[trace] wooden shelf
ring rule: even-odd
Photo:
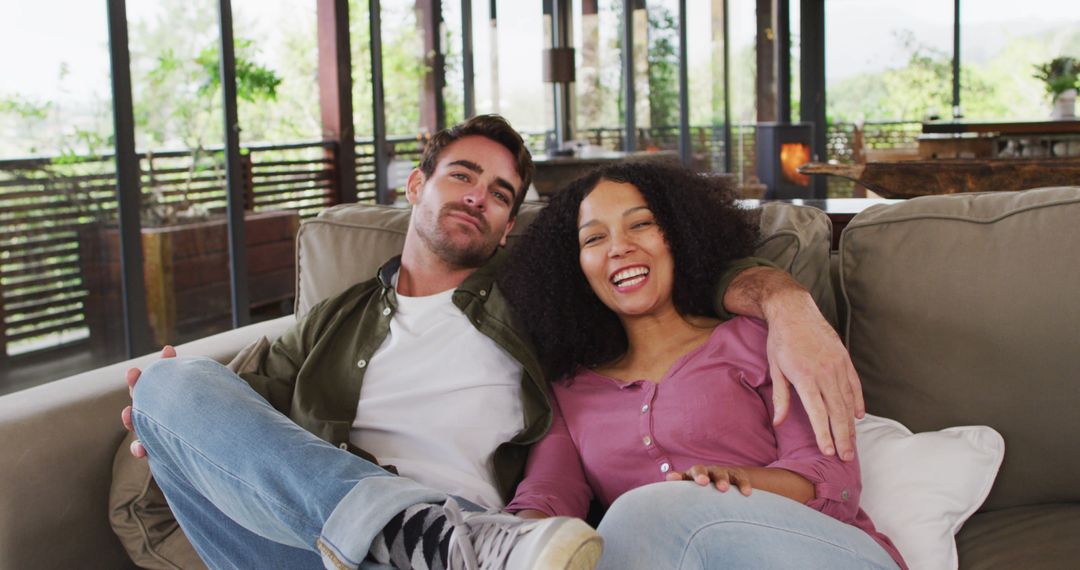
[[[982,122],[972,121],[947,121],[923,123],[921,131],[925,134],[997,133],[1003,135],[1034,135],[1057,134],[1080,134],[1080,120],[1056,120],[1053,121]]]

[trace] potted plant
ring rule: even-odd
[[[137,112],[143,132],[168,122],[190,150],[140,155],[141,237],[148,318],[156,344],[171,344],[206,334],[206,328],[228,322],[230,313],[228,237],[223,209],[225,184],[223,159],[219,150],[206,148],[205,141],[213,137],[215,102],[220,96],[217,50],[206,48],[195,58],[179,57],[168,50],[157,55],[154,67],[148,72],[146,106]],[[98,356],[120,357],[118,338],[123,338],[119,246],[113,160],[102,155],[112,143],[108,135],[76,128],[74,136],[64,133],[59,157],[29,159],[9,173],[16,183],[14,227],[3,229],[7,236],[21,229],[18,263],[28,266],[20,277],[37,288],[23,295],[32,296],[36,304],[22,312],[41,316],[18,331],[22,334],[39,321],[54,327],[59,318],[90,328],[90,347]],[[253,306],[269,305],[291,296],[295,285],[292,251],[299,218],[295,211],[244,212],[248,257],[249,297]],[[244,55],[252,50],[251,42],[237,39],[237,98],[255,102],[274,98],[281,78]],[[13,110],[44,122],[44,110],[17,107]],[[243,158],[246,167],[245,197],[250,207],[252,193],[249,162]],[[160,113],[149,122],[150,110]],[[0,112],[5,111],[5,101],[0,100]]]
[[[1078,85],[1080,85],[1080,60],[1070,57],[1058,57],[1046,63],[1035,66],[1036,72],[1033,76],[1043,81],[1047,92],[1051,97],[1053,106],[1051,114],[1052,119],[1067,119],[1075,117],[1075,103]]]

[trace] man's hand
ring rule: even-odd
[[[782,423],[789,413],[790,385],[794,386],[808,414],[820,450],[827,455],[839,454],[846,461],[854,459],[854,418],[865,414],[861,385],[848,353],[836,333],[821,314],[808,292],[787,273],[773,268],[755,267],[741,272],[730,285],[723,298],[724,307],[733,313],[765,319],[768,325],[767,353],[773,383],[774,425]]]
[[[773,385],[774,425],[778,425],[786,419],[790,406],[789,385],[794,385],[814,429],[819,449],[826,455],[837,453],[845,461],[853,460],[855,444],[854,417],[863,417],[865,411],[860,382],[849,355],[833,328],[825,320],[808,294],[802,294],[781,295],[767,302],[766,318],[769,328],[767,351]]]
[[[140,368],[129,368],[125,376],[129,391],[129,396],[132,395],[136,384],[141,374]],[[132,406],[128,405],[122,410],[121,417],[124,427],[129,431],[134,432],[133,424],[131,420]],[[140,458],[146,456],[145,446],[137,439],[132,442],[130,449],[130,453],[135,457]],[[177,356],[175,349],[171,346],[165,346],[162,351],[161,358],[172,358]]]

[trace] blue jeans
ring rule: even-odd
[[[416,503],[442,503],[448,496],[391,473],[314,436],[274,409],[242,379],[220,364],[203,358],[170,358],[156,362],[143,372],[134,392],[132,418],[137,435],[146,448],[152,472],[191,543],[210,568],[355,568],[361,565],[375,537],[395,515]],[[364,562],[363,568],[378,567]]]
[[[598,570],[652,569],[679,570],[725,568],[746,568],[897,569],[896,563],[880,545],[860,529],[841,522],[789,499],[760,490],[754,490],[750,497],[743,496],[735,489],[722,493],[712,487],[704,487],[692,482],[663,482],[637,488],[619,497],[605,515],[598,529],[605,542],[604,552]]]

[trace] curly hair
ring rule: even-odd
[[[715,316],[714,301],[719,279],[731,261],[751,255],[759,240],[758,213],[735,205],[735,194],[723,179],[695,173],[679,166],[652,161],[640,161],[603,166],[574,181],[557,193],[514,247],[510,259],[500,274],[498,284],[529,332],[550,378],[561,378],[579,366],[594,367],[613,360],[627,351],[627,338],[620,319],[595,295],[579,265],[578,218],[580,204],[602,180],[632,184],[640,191],[649,206],[671,252],[675,269],[672,297],[677,311],[684,316]]]

